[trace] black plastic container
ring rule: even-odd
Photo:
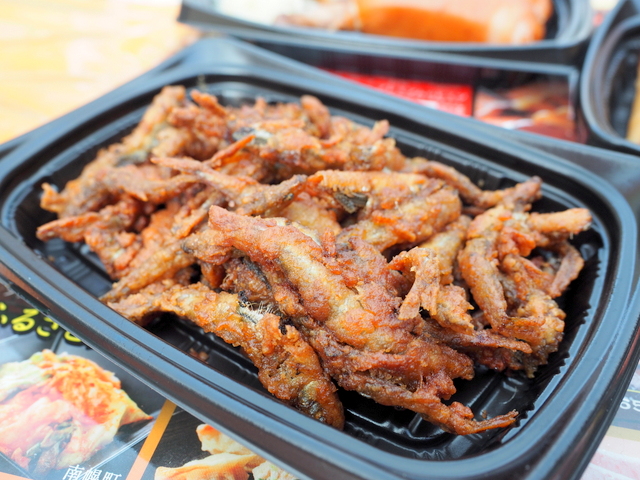
[[[580,83],[580,105],[588,133],[587,140],[590,144],[633,154],[640,154],[640,146],[626,139],[627,129],[632,106],[636,93],[636,82],[638,66],[640,61],[640,0],[620,0],[619,4],[609,13],[594,35],[587,52],[584,63]]]
[[[640,301],[634,289],[638,224],[628,201],[611,184],[575,164],[476,127],[477,123],[420,107],[344,81],[336,77],[236,41],[207,39],[195,44],[152,75],[147,75],[51,123],[45,134],[31,137],[0,160],[0,274],[11,283],[12,288],[88,344],[199,418],[214,425],[303,479],[462,479],[479,478],[578,479],[605,432],[638,361],[637,334]],[[239,352],[188,324],[160,321],[146,330],[131,323],[96,299],[111,283],[85,249],[59,242],[40,243],[35,237],[35,228],[52,217],[38,208],[40,185],[44,180],[59,185],[76,176],[83,164],[91,160],[97,149],[120,138],[134,126],[153,96],[167,83],[208,89],[224,102],[252,101],[259,94],[270,100],[293,101],[302,94],[315,94],[334,112],[366,124],[385,118],[391,122],[391,134],[406,155],[423,155],[452,165],[489,188],[502,188],[535,174],[544,178],[544,199],[535,207],[544,211],[578,207],[590,208],[594,217],[593,227],[573,240],[587,258],[586,267],[562,300],[567,314],[565,342],[534,379],[480,371],[474,380],[459,384],[455,399],[491,416],[514,408],[522,412],[516,427],[463,437],[443,433],[409,412],[379,406],[346,391],[342,395],[348,417],[344,433],[325,426],[286,406],[264,392],[251,365]],[[208,365],[186,353],[191,348],[209,353]]]
[[[300,38],[294,43],[277,35],[262,33],[254,35],[252,43],[259,47],[308,65],[325,70],[363,75],[388,77],[394,79],[470,86],[474,92],[472,100],[475,106],[476,95],[482,90],[492,92],[508,91],[538,83],[564,83],[567,87],[567,101],[575,126],[572,139],[578,142],[586,142],[586,130],[579,109],[580,70],[577,66],[514,60],[508,60],[467,55],[457,55],[441,52],[413,52],[407,51],[390,53],[357,46],[344,47],[339,45],[325,44],[320,39]]]
[[[326,70],[425,82],[469,85],[474,89],[474,99],[479,91],[507,91],[536,83],[564,82],[567,86],[568,96],[567,100],[575,125],[574,132],[562,131],[563,136],[582,143],[586,141],[586,131],[579,107],[580,67],[587,41],[582,46],[579,57],[576,61],[566,58],[559,61],[552,55],[537,56],[528,51],[511,52],[507,55],[482,54],[484,50],[448,44],[452,48],[417,49],[409,48],[387,48],[365,42],[333,41],[327,32],[316,32],[312,35],[288,32],[275,28],[243,30],[241,35],[232,29],[232,34],[259,47],[308,65]],[[217,29],[222,17],[228,21],[229,17],[212,12],[211,2],[207,0],[187,0],[183,2],[179,19],[206,29]],[[580,9],[586,17],[592,15],[587,2],[578,2],[570,8],[561,1],[557,4],[557,15],[565,16]],[[579,15],[582,28],[590,22]],[[230,33],[226,27],[221,30]]]
[[[537,63],[523,60],[524,56],[517,60],[506,60],[458,54],[454,55],[442,52],[416,51],[406,51],[391,53],[383,50],[377,51],[357,45],[350,46],[326,44],[322,40],[313,38],[298,38],[295,43],[276,35],[262,34],[256,35],[252,43],[262,48],[311,66],[329,70],[338,70],[368,75],[385,75],[399,78],[448,83],[461,83],[494,89],[516,87],[531,81],[561,79],[569,84],[572,100],[577,101],[580,71],[576,66],[548,63]]]
[[[0,144],[0,159],[12,151],[24,142],[29,135],[30,134],[23,134],[8,141]]]
[[[580,0],[554,0],[554,13],[547,25],[547,36],[541,41],[519,46],[492,45],[477,43],[434,42],[395,38],[352,32],[329,32],[319,29],[272,26],[244,20],[220,13],[216,8],[214,0],[183,0],[179,20],[201,28],[224,33],[267,47],[269,42],[284,42],[294,46],[305,40],[317,41],[329,48],[344,49],[365,49],[371,52],[384,52],[390,54],[402,55],[409,52],[427,51],[477,56],[499,59],[526,60],[531,62],[554,63],[579,65],[593,29],[593,12],[588,1]]]

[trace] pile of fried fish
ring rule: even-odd
[[[59,217],[37,229],[38,238],[83,242],[100,257],[114,284],[100,300],[141,326],[168,311],[241,348],[257,368],[260,381],[271,394],[314,418],[338,428],[344,427],[344,413],[337,388],[355,391],[382,404],[410,409],[447,432],[465,435],[514,424],[517,411],[477,420],[469,407],[449,400],[455,392],[454,379],[472,380],[476,364],[498,371],[521,371],[531,377],[562,342],[565,314],[555,301],[580,273],[585,261],[570,239],[591,226],[591,212],[580,208],[548,213],[532,212],[532,204],[541,197],[541,178],[534,177],[501,190],[482,190],[466,176],[444,163],[404,156],[388,133],[390,124],[384,119],[368,127],[332,113],[318,98],[303,95],[298,102],[269,103],[261,98],[242,106],[223,106],[213,94],[169,85],[157,95],[134,130],[121,141],[101,150],[79,175],[61,188],[44,183],[41,206]]]

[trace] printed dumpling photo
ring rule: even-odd
[[[296,480],[294,476],[261,457],[221,432],[209,425],[202,424],[197,427],[196,432],[202,445],[202,450],[211,453],[207,457],[188,462],[178,468],[157,467],[154,480],[248,480],[251,475],[254,480]]]
[[[151,420],[151,416],[142,411],[121,387],[120,380],[111,372],[105,370],[92,361],[82,357],[66,354],[58,355],[49,350],[42,350],[24,361],[6,363],[0,367],[0,452],[34,475],[44,476],[50,471],[84,463],[102,448],[112,442],[120,427],[131,423]]]

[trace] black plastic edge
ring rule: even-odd
[[[631,142],[613,130],[608,116],[608,107],[602,103],[609,100],[602,97],[610,92],[605,86],[607,82],[605,76],[608,71],[607,67],[619,41],[630,28],[637,28],[640,22],[640,5],[634,0],[620,0],[618,4],[608,13],[600,26],[595,32],[586,52],[580,80],[580,109],[588,130],[588,143],[594,146],[609,148],[620,152],[638,155],[640,151],[640,146]]]
[[[563,22],[556,38],[543,40],[532,44],[516,46],[505,46],[470,43],[466,44],[443,42],[431,42],[396,39],[381,36],[356,34],[345,32],[332,33],[302,28],[286,28],[263,25],[222,14],[211,7],[208,0],[183,0],[178,20],[205,30],[211,30],[249,41],[254,35],[265,32],[279,37],[281,41],[289,42],[295,45],[298,40],[309,39],[317,40],[328,46],[351,48],[358,46],[367,49],[372,53],[384,51],[389,54],[401,55],[410,51],[432,51],[507,60],[520,60],[525,57],[529,62],[580,65],[588,43],[593,31],[594,12],[589,2],[581,0],[554,0],[562,3]]]
[[[333,55],[356,56],[354,55],[367,56],[373,58],[384,58],[429,63],[449,64],[457,66],[473,67],[498,70],[517,71],[536,73],[546,73],[550,75],[563,75],[570,71],[579,71],[577,66],[569,64],[548,62],[531,62],[523,52],[517,59],[493,58],[471,55],[466,52],[450,52],[434,50],[406,50],[390,52],[384,49],[373,49],[369,47],[357,44],[326,43],[321,39],[310,37],[296,38],[295,43],[289,38],[269,32],[261,31],[251,31],[242,36],[242,40],[268,50],[273,51],[278,48],[277,54],[290,57],[287,53],[287,49],[301,49],[310,51],[329,52]],[[217,36],[215,34],[205,32],[205,35]]]

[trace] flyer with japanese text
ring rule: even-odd
[[[284,471],[175,405],[83,343],[16,295],[0,280],[0,480],[210,480],[218,478],[252,480],[294,480],[294,476]],[[638,366],[611,426],[581,480],[624,479],[640,479],[640,366]]]
[[[33,480],[190,480],[198,479],[293,480],[292,476],[178,407],[101,355],[86,346],[78,339],[14,294],[0,280],[0,480],[34,479]]]

